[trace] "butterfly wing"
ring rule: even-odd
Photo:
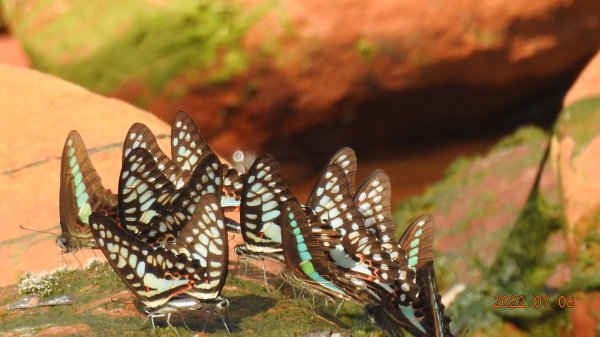
[[[404,232],[398,242],[398,244],[407,254],[408,264],[411,269],[415,271],[419,270],[426,264],[433,262],[433,218],[428,215],[422,215],[412,222]]]
[[[453,336],[449,328],[450,318],[444,314],[445,307],[441,300],[441,295],[439,294],[433,262],[428,262],[421,267],[417,273],[417,281],[421,288],[421,291],[419,295],[418,310],[420,310],[425,318],[423,324],[427,331],[432,331],[432,336],[439,337],[453,337]]]
[[[141,123],[135,123],[130,128],[126,136],[123,149],[123,161],[124,163],[133,149],[138,148],[144,148],[150,153],[156,162],[158,167],[164,176],[170,180],[177,189],[181,188],[187,180],[190,172],[183,170],[173,161],[165,155],[158,144],[154,135],[148,127]]]
[[[355,177],[357,169],[357,159],[355,153],[353,149],[348,147],[344,147],[336,152],[331,158],[328,165],[334,164],[342,168],[347,178],[350,192],[354,195],[355,187]]]
[[[263,155],[254,162],[246,176],[241,198],[241,207],[240,218],[241,232],[247,249],[256,254],[267,253],[281,253],[281,230],[280,225],[282,217],[279,205],[288,200],[296,200],[283,180],[278,162],[271,156]]]
[[[171,138],[171,152],[173,160],[178,166],[187,171],[191,171],[208,155],[213,154],[212,150],[202,136],[190,115],[180,110],[176,115],[172,125]]]
[[[100,177],[90,161],[85,145],[78,132],[74,130],[69,133],[64,146],[61,161],[60,190],[59,200],[60,216],[60,222],[62,233],[57,240],[57,244],[63,248],[63,252],[69,252],[84,248],[95,248],[96,244],[90,232],[89,225],[89,217],[95,210],[111,216],[116,216],[117,210],[117,197],[110,190],[103,187]]]
[[[90,217],[90,223],[91,231],[100,248],[115,271],[128,288],[150,308],[159,308],[167,303],[172,297],[192,289],[195,282],[196,275],[205,275],[206,271],[200,264],[199,260],[191,260],[183,254],[178,255],[168,250],[160,248],[153,249],[133,235],[121,228],[122,226],[111,219],[99,213],[94,212]]]
[[[343,280],[343,275],[328,258],[327,252],[333,248],[330,244],[339,244],[339,234],[323,223],[315,216],[310,219],[305,215],[304,211],[297,202],[285,202],[281,208],[283,212],[282,223],[282,242],[285,267],[310,287],[335,298],[351,299],[351,292],[338,284],[334,280]]]
[[[374,233],[385,250],[389,252],[393,259],[396,257],[393,241],[395,238],[395,230],[392,224],[391,209],[391,190],[389,178],[385,172],[378,169],[369,174],[357,189],[353,200],[359,212],[363,217],[365,226],[370,232]]]

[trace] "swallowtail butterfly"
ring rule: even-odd
[[[200,200],[191,219],[182,229],[174,242],[170,242],[160,247],[152,247],[125,230],[115,220],[98,213],[93,213],[90,218],[92,232],[106,258],[124,283],[145,304],[147,312],[153,317],[184,310],[195,310],[201,307],[214,306],[225,309],[228,305],[228,301],[220,296],[226,277],[228,268],[228,243],[224,217],[217,198],[211,194],[205,194]]]
[[[92,212],[98,212],[113,218],[117,217],[117,196],[103,186],[100,177],[90,161],[85,145],[78,132],[74,130],[69,133],[64,146],[61,161],[60,190],[59,202],[60,214],[60,222],[62,233],[57,239],[57,243],[62,249],[64,253],[76,251],[83,248],[95,248],[96,244],[89,228],[89,218]]]

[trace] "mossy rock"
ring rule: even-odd
[[[249,9],[231,1],[182,0],[162,2],[151,2],[138,0],[115,3],[92,3],[80,0],[62,1],[60,10],[50,1],[29,1],[17,4],[5,3],[3,7],[8,22],[29,56],[33,67],[58,76],[100,93],[109,93],[125,84],[136,83],[155,91],[164,87],[170,80],[192,70],[208,74],[207,82],[224,81],[246,69],[247,58],[240,44],[248,29],[273,5],[269,2]]]

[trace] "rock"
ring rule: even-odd
[[[68,132],[73,129],[78,130],[89,149],[102,149],[89,157],[100,175],[105,186],[116,191],[121,161],[123,139],[132,123],[143,122],[159,135],[170,135],[170,127],[154,116],[117,100],[104,98],[65,81],[27,69],[0,65],[0,125],[4,126],[0,137],[1,168],[0,177],[0,211],[2,215],[2,241],[0,245],[0,258],[3,262],[3,272],[0,276],[0,285],[14,283],[25,271],[34,272],[56,268],[66,259],[68,265],[77,266],[95,254],[89,250],[61,256],[59,248],[55,245],[56,235],[21,230],[19,226],[51,232],[57,235],[60,231],[58,206],[60,161],[63,146]],[[169,142],[162,139],[161,144],[165,149]]]
[[[600,245],[598,239],[600,232],[600,224],[598,220],[600,212],[600,96],[580,100],[565,108],[558,120],[552,140],[552,159],[559,175],[562,195],[568,258],[573,282],[588,284],[586,288],[590,288],[589,283],[598,284],[597,275],[600,268]],[[598,304],[600,300],[600,293],[584,291],[588,289],[582,289],[576,293],[577,298],[576,307],[571,313],[573,321],[573,336],[590,336],[596,334],[596,328],[600,323],[600,308]],[[593,70],[593,65],[587,69]]]
[[[600,50],[586,66],[578,77],[576,81],[565,96],[563,105],[566,107],[580,99],[600,95]]]
[[[345,145],[366,147],[397,143],[407,139],[425,139],[446,132],[487,132],[499,127],[498,122],[507,120],[505,109],[521,104],[547,111],[539,106],[553,102],[555,85],[567,82],[599,48],[600,14],[595,0],[529,2],[488,0],[482,1],[422,2],[385,0],[376,2],[346,1],[341,5],[296,1],[247,1],[240,5],[220,2],[190,7],[188,2],[136,3],[108,10],[94,6],[81,7],[68,0],[57,7],[27,1],[5,4],[6,18],[30,54],[34,66],[103,93],[108,93],[145,106],[167,121],[179,108],[191,111],[216,148],[227,154],[238,148],[256,150],[267,146],[284,154],[291,150],[320,151]],[[93,21],[81,22],[80,15],[93,15],[101,11],[105,14]],[[482,127],[464,129],[465,120]],[[514,118],[532,118],[519,111]],[[294,135],[300,132],[307,136],[301,139]]]

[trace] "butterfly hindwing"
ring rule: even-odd
[[[57,244],[63,248],[63,252],[71,252],[83,248],[94,248],[96,244],[90,232],[89,225],[89,217],[93,211],[98,211],[115,218],[117,211],[117,196],[103,186],[101,180],[90,159],[84,143],[77,131],[73,130],[69,134],[64,146],[61,161],[60,190],[59,202],[60,214],[60,222],[62,233],[57,240]]]

